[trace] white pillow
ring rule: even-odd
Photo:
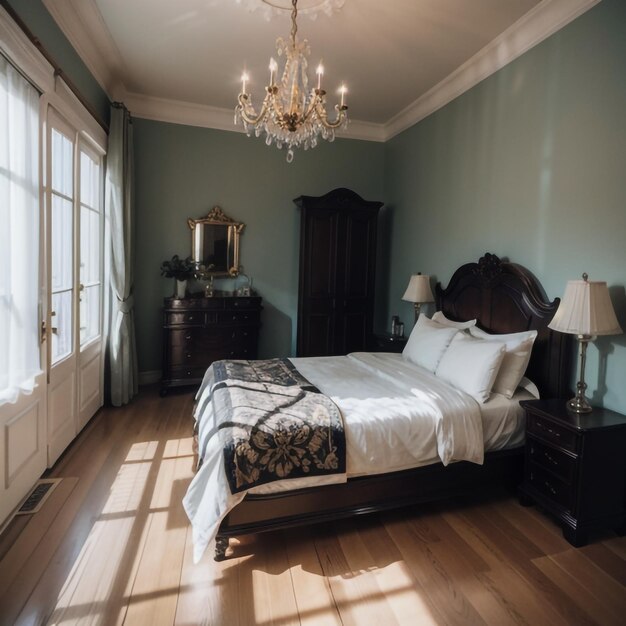
[[[524,376],[523,376],[518,386],[518,390],[523,389],[527,391],[532,394],[535,398],[539,399],[540,395],[539,391],[536,385],[531,380]]]
[[[481,404],[488,400],[500,366],[505,354],[505,344],[496,342],[478,339],[460,332],[455,335],[437,367],[436,376],[472,396]]]
[[[504,395],[510,399],[515,392],[526,370],[531,354],[532,347],[537,334],[537,330],[526,331],[518,333],[492,335],[476,327],[468,329],[472,336],[485,340],[503,343],[506,347],[506,352],[493,387],[494,392]]]
[[[446,317],[443,312],[437,311],[432,315],[432,320],[438,322],[439,324],[460,329],[461,330],[465,330],[476,325],[477,321],[478,320],[474,319],[464,322],[459,322],[451,320]]]
[[[412,331],[402,354],[405,359],[434,373],[440,360],[454,336],[459,332],[458,329],[444,326],[434,322],[424,315],[419,317]]]

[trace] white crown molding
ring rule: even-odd
[[[130,92],[126,92],[120,95],[126,106],[134,117],[158,121],[244,133],[242,126],[234,124],[234,109],[227,109],[206,105],[156,97]],[[346,138],[381,142],[385,141],[384,125],[366,122],[356,121],[350,121],[347,129],[337,133],[337,138]]]
[[[559,30],[596,4],[601,0],[543,0],[447,77],[389,120],[385,125],[385,141],[414,125],[468,90]]]
[[[94,0],[42,0],[45,6],[96,80],[110,99],[115,100],[124,90],[124,61],[110,33]]]

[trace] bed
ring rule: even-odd
[[[523,457],[523,413],[516,409],[519,400],[529,397],[525,390],[519,390],[506,407],[494,407],[491,423],[487,410],[479,410],[481,441],[488,451],[469,444],[479,436],[472,434],[476,419],[460,397],[446,391],[437,380],[426,372],[421,388],[432,388],[436,395],[451,395],[450,403],[457,406],[458,419],[446,422],[436,432],[459,428],[459,434],[424,436],[421,454],[413,460],[395,446],[393,460],[376,458],[385,445],[385,402],[373,406],[371,421],[380,423],[367,444],[360,435],[358,419],[351,419],[350,438],[346,437],[349,460],[344,474],[310,479],[296,479],[260,486],[247,492],[232,494],[223,489],[213,492],[219,467],[203,467],[192,483],[184,502],[194,530],[194,558],[198,560],[207,545],[215,535],[215,559],[224,560],[230,537],[308,524],[401,507],[457,494],[496,483],[517,484],[521,476]],[[566,397],[568,390],[570,346],[566,335],[552,332],[547,326],[558,306],[558,299],[550,302],[537,279],[526,269],[487,253],[477,262],[465,264],[455,271],[447,287],[436,286],[436,307],[452,320],[477,319],[477,327],[494,334],[534,330],[538,331],[526,373],[543,397]],[[367,370],[375,371],[377,381],[388,377],[382,388],[395,388],[403,403],[401,383],[396,380],[417,375],[399,355],[359,353],[343,357],[322,357],[291,360],[299,372],[333,397],[342,397],[340,409],[346,414],[347,401],[358,406],[358,399],[364,392],[359,388],[358,379],[367,377]],[[399,441],[412,435],[414,441],[420,441],[421,434],[409,429],[395,436]],[[510,426],[500,429],[502,410],[511,413]],[[372,389],[370,396],[384,398],[385,393],[376,395],[374,378],[368,378],[364,384]],[[460,449],[447,451],[448,440],[464,441]],[[498,403],[489,400],[488,408]]]

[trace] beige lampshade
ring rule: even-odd
[[[616,317],[606,282],[585,280],[587,275],[583,275],[583,280],[576,280],[568,281],[563,298],[554,317],[548,326],[552,329],[565,333],[594,336],[619,334],[623,332]]]
[[[402,298],[403,300],[415,303],[422,303],[433,302],[434,300],[433,294],[430,285],[430,279],[429,275],[415,274],[411,276],[411,278],[407,288]]]

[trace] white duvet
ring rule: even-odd
[[[379,353],[356,353],[343,357],[295,358],[291,360],[301,373],[334,401],[340,410],[344,421],[347,455],[347,474],[282,480],[251,489],[250,493],[267,493],[345,481],[348,477],[397,471],[441,461],[445,465],[455,461],[465,460],[481,464],[484,456],[483,429],[479,405],[472,397],[442,381],[426,370],[405,361],[398,355]],[[215,436],[216,426],[229,416],[217,415],[210,399],[213,379],[210,367],[197,396],[198,400],[194,416],[198,424],[198,443],[204,462],[192,481],[182,503],[192,524],[195,562],[199,561],[207,546],[214,538],[223,517],[245,497],[245,492],[231,495],[225,473],[219,437]]]

